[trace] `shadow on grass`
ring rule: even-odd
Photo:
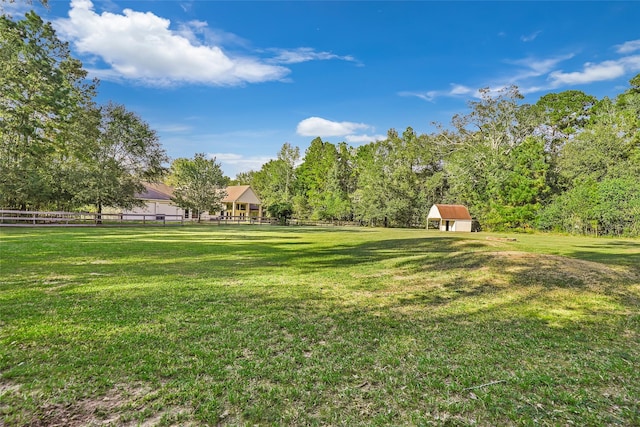
[[[518,423],[516,403],[538,400],[541,387],[562,391],[563,382],[575,387],[576,378],[592,381],[582,394],[605,409],[611,404],[594,384],[615,388],[622,397],[632,396],[638,373],[622,387],[618,379],[630,377],[626,367],[637,362],[637,346],[621,334],[637,326],[639,299],[628,287],[638,284],[638,274],[593,261],[587,254],[574,258],[507,251],[510,245],[495,246],[465,237],[434,235],[361,241],[360,233],[318,241],[304,237],[315,230],[270,231],[243,236],[187,230],[165,236],[134,230],[138,237],[111,230],[103,240],[90,233],[68,233],[50,247],[46,239],[38,244],[49,258],[43,260],[42,253],[21,257],[22,267],[8,272],[16,280],[3,288],[2,319],[4,350],[0,350],[1,381],[28,384],[45,381],[53,398],[60,392],[62,402],[83,401],[87,395],[102,395],[118,384],[151,384],[164,391],[156,403],[161,407],[177,402],[194,409],[196,420],[216,425],[224,417],[238,416],[231,424],[259,423],[270,417],[277,423],[298,405],[305,414],[321,410],[333,416],[363,417],[354,403],[359,397],[380,414],[397,400],[403,400],[407,413],[424,410],[424,395],[484,403],[481,399],[462,398],[464,388],[508,375],[508,388],[499,404],[508,409],[494,419],[478,405],[473,409],[487,425]],[[34,417],[47,416],[46,405],[36,399]],[[569,321],[561,323],[543,311],[559,310]],[[569,415],[575,408],[555,399],[553,405]],[[628,356],[623,360],[606,352],[612,349]],[[588,326],[580,322],[585,314],[593,315]],[[453,411],[451,401],[445,401],[441,410]],[[7,393],[6,402],[21,405]],[[547,327],[554,321],[562,327]],[[594,367],[603,367],[604,377]],[[326,417],[317,424],[332,422]],[[407,418],[395,424],[409,424]]]

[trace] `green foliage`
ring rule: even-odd
[[[570,135],[575,133],[582,129],[589,120],[591,114],[591,110],[597,102],[596,98],[583,92],[576,90],[569,90],[558,93],[550,93],[541,97],[536,104],[536,108],[542,112],[544,120],[543,123],[550,128],[552,139],[565,139]]]
[[[58,39],[50,23],[46,23],[33,12],[28,12],[23,20],[13,22],[7,14],[0,17],[0,206],[18,208],[37,208],[65,202],[59,199],[64,192],[64,186],[72,176],[60,170],[70,156],[74,155],[82,136],[76,132],[85,115],[84,110],[90,106],[95,90],[95,82],[89,84],[85,80],[86,74],[80,62],[70,56],[68,45]]]
[[[545,94],[533,105],[521,104],[523,98],[515,86],[496,91],[480,89],[480,99],[469,103],[469,112],[453,116],[450,127],[432,135],[418,135],[409,126],[401,135],[392,128],[385,139],[353,148],[344,143],[336,145],[318,138],[312,140],[300,163],[300,149],[285,142],[276,158],[257,171],[239,174],[234,183],[252,185],[267,209],[281,219],[290,215],[321,220],[354,220],[366,225],[393,227],[424,226],[425,214],[433,203],[451,202],[465,204],[484,229],[559,229],[572,232],[638,235],[635,182],[640,182],[640,74],[630,79],[630,87],[614,99],[600,99],[576,90]],[[140,202],[133,196],[142,189],[142,182],[161,180],[167,158],[154,131],[136,115],[115,104],[99,108],[93,104],[97,82],[88,82],[81,62],[71,57],[68,45],[58,39],[52,26],[31,11],[18,22],[4,14],[0,20],[0,208],[66,209],[93,204],[99,212],[105,206],[129,208]],[[172,170],[179,188],[175,201],[182,206],[200,212],[219,208],[220,193],[212,190],[226,185],[218,165],[199,154],[192,160],[178,158]]]
[[[294,188],[296,181],[295,166],[299,158],[299,148],[291,146],[289,143],[285,143],[278,154],[278,158],[270,161],[263,165],[260,171],[255,172],[252,177],[251,183],[252,187],[260,196],[263,205],[267,208],[273,204],[283,203],[287,203],[291,204],[295,193]]]
[[[296,169],[296,214],[320,220],[347,219],[351,218],[351,204],[349,198],[349,190],[353,187],[352,176],[351,154],[344,143],[337,147],[329,142],[325,142],[320,138],[316,138],[311,143],[301,164]]]
[[[75,184],[70,191],[73,195],[73,200],[76,205],[93,204],[100,213],[103,206],[130,208],[142,202],[134,196],[144,190],[143,181],[159,181],[165,173],[164,164],[168,159],[164,150],[160,144],[156,133],[138,116],[121,105],[111,103],[99,110],[88,113],[87,118],[98,120],[96,131],[86,139],[78,161],[68,161],[76,177]],[[79,167],[73,169],[74,164]]]
[[[473,216],[485,230],[509,230],[556,229],[571,232],[638,235],[633,185],[621,182],[640,182],[640,93],[637,89],[638,78],[632,79],[632,87],[620,95],[615,102],[608,99],[599,100],[580,91],[568,91],[543,96],[535,105],[520,104],[522,97],[514,86],[498,92],[482,89],[480,100],[471,102],[468,114],[453,116],[451,129],[442,129],[436,135],[418,135],[409,127],[401,135],[391,128],[386,139],[350,149],[343,142],[338,147],[319,138],[312,140],[299,167],[281,157],[267,164],[252,176],[252,184],[267,204],[289,203],[297,217],[319,219],[353,219],[364,225],[392,227],[424,226],[425,214],[433,203],[460,203],[468,206]],[[296,193],[291,197],[291,176]],[[621,203],[625,197],[630,201],[628,206]]]
[[[539,228],[573,233],[607,235],[625,235],[636,236],[640,234],[640,181],[633,178],[612,178],[597,182],[592,181],[579,184],[570,190],[560,195],[540,213],[538,220]]]
[[[489,212],[486,224],[489,228],[500,229],[533,229],[536,215],[549,191],[546,178],[549,165],[545,162],[544,142],[539,138],[526,138],[521,144],[514,148],[509,158],[509,164],[499,173],[498,178],[492,189],[492,197],[489,206]]]
[[[179,206],[198,213],[198,222],[200,222],[202,212],[210,212],[219,211],[222,206],[221,201],[226,195],[225,188],[229,181],[223,174],[220,165],[215,159],[208,159],[204,153],[197,153],[193,159],[181,158],[174,160],[171,166],[168,181],[174,188],[172,201]]]
[[[168,160],[155,132],[141,119],[123,106],[111,104],[98,109],[93,102],[97,82],[88,82],[81,62],[71,57],[68,45],[58,39],[50,23],[46,23],[33,12],[28,12],[23,20],[14,21],[4,14],[0,19],[0,135],[0,207],[27,209],[71,209],[79,206],[94,205],[99,213],[103,206],[128,208],[140,203],[134,195],[143,189],[141,182],[160,179],[164,171],[164,163]]]
[[[544,176],[544,154],[539,143],[530,138],[538,122],[537,111],[528,105],[519,105],[518,101],[522,98],[516,88],[508,88],[493,96],[490,91],[484,90],[480,101],[470,103],[471,112],[464,116],[455,116],[453,121],[455,133],[443,133],[444,140],[448,145],[448,153],[444,159],[444,167],[450,187],[446,199],[468,205],[471,212],[481,223],[491,228],[526,227],[537,202],[541,197],[546,185],[539,181],[540,175]],[[521,173],[530,166],[534,167],[528,178]]]
[[[271,217],[277,218],[280,225],[285,225],[287,219],[291,218],[293,212],[293,208],[291,204],[286,202],[279,203],[274,203],[268,206],[267,211]]]

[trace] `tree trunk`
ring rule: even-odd
[[[97,204],[97,211],[96,220],[96,224],[102,224],[102,219],[101,215],[102,211],[102,204],[103,203],[99,202]]]

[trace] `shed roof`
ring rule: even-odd
[[[436,204],[437,209],[440,215],[440,219],[467,220],[472,220],[469,212],[466,206],[461,205]]]

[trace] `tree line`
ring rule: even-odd
[[[251,184],[272,216],[356,221],[364,225],[394,227],[425,227],[427,212],[433,203],[465,204],[483,229],[551,230],[608,235],[640,235],[640,74],[630,80],[630,86],[613,98],[600,99],[576,90],[546,94],[534,104],[526,104],[515,86],[494,93],[484,88],[465,114],[456,114],[448,125],[439,125],[435,134],[417,134],[411,127],[399,133],[391,128],[385,139],[356,147],[314,139],[301,157],[300,149],[285,142],[275,159],[263,165],[260,170],[241,173],[232,181],[223,175],[219,163],[199,153],[192,159],[176,159],[171,163],[154,130],[138,116],[119,104],[96,105],[97,80],[89,81],[81,62],[71,56],[68,44],[59,40],[50,24],[31,11],[20,21],[3,14],[0,18],[0,208],[73,210],[90,206],[100,213],[103,207],[130,208],[142,202],[134,196],[144,190],[143,183],[165,181],[175,186],[175,204],[195,211],[216,210],[227,183]]]
[[[132,207],[139,203],[134,194],[143,190],[142,182],[158,180],[165,174],[168,158],[155,131],[136,114],[117,104],[97,105],[94,100],[99,82],[87,80],[87,74],[80,61],[72,57],[67,43],[60,41],[50,23],[44,21],[33,11],[26,14],[24,19],[15,21],[8,15],[0,16],[0,207],[20,209],[48,209],[67,210],[91,204],[100,213],[105,206]]]
[[[600,99],[576,90],[545,94],[534,104],[525,104],[516,86],[496,92],[482,89],[478,100],[470,101],[468,113],[455,115],[447,126],[438,125],[436,133],[418,135],[411,127],[403,131],[389,130],[386,139],[355,147],[342,143],[335,145],[316,137],[301,158],[299,148],[284,143],[275,160],[268,162],[259,170],[237,175],[237,183],[252,185],[273,214],[323,220],[349,220],[372,226],[405,227],[425,227],[427,210],[435,203],[466,204],[473,216],[485,230],[546,230],[607,235],[640,235],[640,74],[630,81],[630,87],[613,99]]]

